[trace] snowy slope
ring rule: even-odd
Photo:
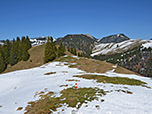
[[[114,53],[118,53],[126,51],[131,48],[134,47],[135,47],[141,44],[145,47],[151,46],[152,48],[152,41],[150,40],[128,40],[118,43],[101,43],[95,46],[93,49],[91,56],[99,55],[101,54],[105,55],[103,54]]]
[[[17,111],[15,110],[19,107],[23,107],[25,108],[27,104],[27,102],[35,100],[39,99],[37,98],[39,97],[34,97],[35,93],[38,92],[46,90],[55,92],[56,96],[58,96],[60,91],[67,87],[58,87],[61,85],[66,84],[70,85],[68,87],[70,87],[74,86],[75,82],[67,82],[66,79],[77,79],[81,81],[76,83],[78,83],[78,87],[97,87],[106,90],[112,90],[121,89],[125,87],[128,87],[129,91],[133,91],[133,94],[127,94],[120,92],[112,92],[103,97],[100,98],[105,100],[104,102],[98,101],[89,102],[87,103],[88,107],[84,106],[87,104],[83,104],[81,108],[77,110],[76,108],[71,108],[66,106],[59,108],[58,109],[55,113],[61,112],[61,113],[68,114],[72,114],[70,113],[74,112],[77,114],[117,114],[150,114],[152,111],[152,89],[150,89],[143,87],[139,86],[119,85],[99,83],[95,82],[97,81],[83,79],[75,77],[72,76],[75,75],[86,74],[86,72],[79,70],[75,68],[70,68],[66,65],[64,63],[58,62],[54,62],[42,66],[40,67],[24,70],[17,71],[4,74],[0,74],[0,105],[3,107],[0,107],[0,114],[23,114],[25,110]],[[103,75],[110,76],[112,77],[115,76],[125,77],[138,79],[148,83],[148,86],[152,87],[152,80],[149,78],[144,77],[140,77],[136,75],[132,75],[113,73],[114,70],[104,73]],[[44,74],[49,72],[56,72],[56,74],[48,75],[44,75]],[[97,109],[95,106],[97,105],[101,107]],[[98,75],[102,75],[101,74],[99,73],[93,73]],[[64,108],[64,112],[60,111]],[[116,66],[114,66],[115,70]]]
[[[0,45],[3,45],[4,43],[0,41]]]
[[[152,40],[148,40],[146,43],[142,44],[142,46],[147,48],[150,47],[152,48]]]

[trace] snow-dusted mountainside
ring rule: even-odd
[[[4,44],[1,40],[0,43],[0,45],[3,45]]]
[[[152,40],[148,40],[146,41],[145,39],[145,43],[142,44],[142,46],[147,48],[151,47],[152,49]]]
[[[112,35],[104,37],[98,42],[103,43],[118,43],[122,42],[126,40],[130,40],[129,39],[126,35],[122,34],[114,34],[116,35]]]
[[[47,37],[41,37],[37,38],[31,38],[30,41],[32,45],[33,46],[45,44],[47,41]]]
[[[60,96],[60,91],[73,86],[77,83],[78,88],[83,88],[96,87],[110,92],[103,96],[100,96],[98,100],[97,99],[83,103],[81,107],[78,109],[75,107],[70,107],[66,104],[62,105],[61,107],[57,108],[57,111],[52,111],[56,114],[60,113],[61,114],[69,114],[73,113],[78,114],[131,114],[150,114],[152,107],[152,89],[140,86],[134,86],[118,84],[107,83],[97,82],[94,80],[89,80],[76,77],[72,77],[75,75],[89,74],[85,72],[76,68],[69,68],[66,62],[53,62],[39,67],[30,69],[17,71],[3,74],[0,74],[0,114],[22,114],[25,112],[25,108],[28,102],[37,100],[40,98],[35,94],[42,91],[46,93],[52,90],[55,94],[55,96]],[[115,73],[114,70],[118,67],[113,65],[113,70],[109,71],[105,73],[90,73],[97,75],[105,75],[109,77],[127,77],[130,79],[137,79],[146,82],[148,87],[152,87],[152,81],[150,78],[142,77],[136,75],[130,74],[123,74]],[[55,72],[54,74],[48,75],[43,75],[49,72]],[[65,81],[69,79],[78,80],[77,82],[73,81]],[[132,91],[132,94],[128,94],[124,92],[125,91]],[[18,107],[23,107],[23,110],[17,110]],[[61,85],[69,85],[67,86],[61,87]],[[104,103],[103,101],[104,98]]]
[[[42,37],[34,38],[30,38],[30,41],[33,47],[34,46],[41,45],[46,43],[47,41],[47,37],[43,36]],[[52,40],[55,41],[55,39]]]
[[[152,47],[152,40],[128,40],[118,43],[102,43],[98,44],[93,48],[91,56],[100,55],[100,54],[102,55],[111,54],[124,52],[128,50],[141,45],[145,47]]]

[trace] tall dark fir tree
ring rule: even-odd
[[[10,52],[10,62],[11,66],[15,65],[18,61],[18,52],[17,54],[18,51],[15,39],[13,39],[13,41]]]
[[[58,57],[65,55],[65,51],[66,51],[65,47],[61,41],[60,44],[58,48],[57,53]]]
[[[28,47],[28,39],[27,39],[24,37],[22,37],[22,59],[23,61],[27,61],[29,59],[29,55],[28,50],[30,47]]]
[[[56,47],[54,43],[53,42],[53,38],[52,37],[48,37],[47,42],[45,46],[45,53],[44,62],[46,63],[55,59],[56,57]]]

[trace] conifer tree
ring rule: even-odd
[[[6,45],[4,44],[5,45],[1,46],[1,53],[3,56],[3,60],[6,62],[8,55],[8,53]]]
[[[3,57],[2,53],[0,51],[0,72],[3,72],[4,71],[6,67]]]
[[[10,62],[10,56],[11,44],[9,40],[7,38],[6,42],[5,46],[6,44],[6,55],[5,60],[6,64],[9,64]]]
[[[26,51],[24,50],[22,54],[22,59],[23,61],[27,61],[29,58],[29,54],[27,50]]]
[[[22,37],[22,59],[23,61],[27,61],[29,58],[28,47],[29,49],[27,39],[24,37]]]
[[[13,41],[10,52],[10,62],[11,66],[15,65],[18,61],[17,52],[17,47],[16,49],[17,45],[16,47],[16,42],[13,38]]]
[[[17,40],[15,44],[16,46],[15,47],[17,51],[17,60],[20,61],[22,60],[22,46],[21,41],[19,37],[17,37]]]
[[[55,59],[56,57],[56,47],[54,43],[53,42],[53,38],[51,37],[50,39],[49,36],[46,44],[45,47],[45,55],[44,62],[46,63]]]
[[[29,50],[32,46],[31,47],[31,43],[30,40],[28,36],[26,36],[27,49]]]
[[[82,57],[82,53],[80,52],[78,52],[78,57]]]
[[[77,55],[76,48],[73,48],[73,54],[76,55]]]
[[[64,47],[61,41],[60,43],[60,47],[59,45],[57,53],[58,57],[65,55],[65,45]]]

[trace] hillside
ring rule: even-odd
[[[148,52],[146,55],[141,53],[142,57],[138,58],[136,58],[131,55],[127,54],[127,56],[131,56],[124,59],[124,57],[120,55],[122,55],[126,53],[130,53],[131,50],[136,49],[136,47],[142,46],[147,48],[151,46],[152,46],[152,44],[151,40],[129,40],[129,38],[123,34],[112,35],[102,38],[100,41],[96,39],[96,38],[87,33],[85,34],[76,34],[66,35],[66,36],[62,38],[58,38],[55,42],[55,43],[60,44],[60,42],[64,42],[62,43],[68,48],[72,48],[72,47],[76,48],[79,53],[83,56],[89,57],[91,54],[91,58],[92,58],[117,64],[123,67],[140,74],[146,76],[151,76],[151,75],[150,71],[151,67],[149,67],[151,63],[147,61],[151,60],[151,56],[149,56]],[[8,65],[6,70],[4,71],[7,72],[24,69],[31,68],[39,66],[43,64],[44,50],[44,46],[47,40],[47,37],[39,37],[37,38],[31,38],[30,40],[33,46],[33,48],[29,50],[30,55],[31,55],[30,59],[26,62],[22,61],[13,66]],[[103,39],[109,39],[107,40],[113,42],[111,43],[102,43],[101,40],[105,40]],[[130,61],[131,57],[139,61],[133,62],[134,65],[132,65],[132,63]],[[127,65],[124,61],[128,60]],[[148,64],[148,67],[144,65],[144,64]],[[144,61],[141,59],[146,58]],[[118,43],[114,43],[118,41],[120,42]],[[122,60],[118,62],[117,61],[117,60]],[[71,55],[69,52],[68,55]],[[139,62],[140,64],[140,65],[138,64]],[[39,56],[36,55],[38,54]]]
[[[40,66],[44,64],[44,53],[45,45],[40,45],[32,47],[29,51],[30,57],[27,61],[21,61],[17,63],[17,64],[13,66],[9,65],[8,66],[6,70],[3,72],[5,73],[13,71],[27,69]],[[84,61],[82,60],[81,62],[81,60],[78,62],[79,64],[82,63],[85,65],[89,65],[89,64],[92,66],[88,67],[88,66],[84,69],[82,70],[89,69],[86,71],[91,71],[93,70],[95,72],[99,72],[100,70],[100,73],[103,73],[107,71],[112,69],[112,64],[106,62],[95,60],[88,59],[84,59]],[[121,73],[125,73],[125,72],[130,74],[134,74],[134,72],[132,72],[126,69],[123,69],[123,72],[122,70],[118,70],[120,74]],[[74,55],[70,53],[71,52],[66,51],[65,54],[70,56]],[[94,64],[97,62],[94,61],[96,61],[100,64]],[[96,67],[100,65],[101,64],[100,68]],[[121,69],[121,68],[122,67],[118,68]]]
[[[123,114],[132,113],[148,114],[151,113],[152,99],[151,95],[152,93],[151,89],[152,85],[152,80],[148,78],[135,75],[136,74],[125,74],[113,72],[120,67],[108,63],[96,60],[89,59],[85,58],[81,58],[74,56],[65,56],[56,60],[56,61],[45,64],[39,67],[23,70],[11,72],[10,73],[0,74],[0,81],[1,79],[0,87],[2,87],[0,90],[0,112],[3,114],[29,114],[50,113],[73,113],[77,114],[81,113],[86,114],[90,113],[91,114],[103,113],[106,114],[110,113],[114,114],[123,113]],[[75,85],[77,82],[77,89],[75,89]]]
[[[100,44],[102,45],[97,46],[97,48],[92,55],[92,58],[117,64],[132,71],[136,72],[140,74],[148,77],[152,77],[152,57],[152,41],[150,40],[128,40],[120,43],[112,44],[114,45],[110,47],[111,44],[105,44],[107,45]],[[120,46],[117,46],[118,45]]]
[[[130,50],[143,44],[147,42],[147,43],[150,41],[146,40],[148,41],[144,40],[128,40],[118,43],[102,43],[95,45],[95,47],[93,48],[91,56],[102,55],[108,55],[118,53],[122,53],[126,51]]]
[[[38,46],[33,47],[29,50],[30,58],[26,61],[21,61],[14,65],[15,66],[8,65],[6,71],[5,69],[4,73],[18,70],[27,69],[35,67],[37,67],[43,64],[44,53],[45,45],[40,45]]]

